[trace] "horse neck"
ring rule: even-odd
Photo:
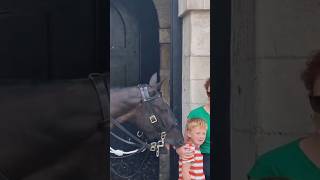
[[[136,87],[125,87],[127,88],[123,88],[111,89],[110,92],[110,113],[111,117],[116,118],[126,114],[136,107],[140,102],[141,100],[141,95],[139,89]]]

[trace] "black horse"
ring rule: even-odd
[[[112,89],[110,91],[110,98],[111,102],[110,113],[112,118],[117,119],[119,123],[125,122],[129,120],[135,120],[132,123],[136,125],[138,129],[142,130],[147,137],[151,139],[160,137],[161,132],[166,132],[165,144],[166,143],[178,146],[183,142],[183,138],[180,130],[177,125],[177,121],[168,104],[164,100],[161,95],[160,90],[162,82],[157,83],[157,76],[155,73],[151,78],[148,85],[140,85],[137,87],[132,87]],[[112,129],[112,125],[113,127],[112,121],[109,122]]]
[[[97,87],[97,83],[92,83],[91,79],[78,79],[76,80],[68,80],[47,82],[17,81],[0,81],[0,88],[0,158],[0,179],[7,180],[91,180],[103,180],[108,179],[106,172],[108,165],[106,157],[107,138],[108,132],[105,126],[109,119],[105,117],[102,100]],[[151,123],[144,118],[146,107],[140,91],[137,87],[110,89],[110,116],[121,122],[130,119],[135,119],[135,124],[149,137],[156,137],[160,134],[152,127]],[[156,119],[166,131],[166,142],[178,146],[182,145],[182,136],[175,123],[174,116],[159,94],[159,84],[151,77],[150,85],[146,88],[150,97],[157,97],[148,102],[156,115]],[[104,80],[94,80],[100,84],[106,85]],[[100,76],[95,78],[102,79]]]

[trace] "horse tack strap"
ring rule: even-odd
[[[147,86],[142,86],[144,87],[140,87],[140,89],[142,93],[141,93],[143,97],[143,100],[146,101],[150,98],[149,92],[148,91]]]
[[[112,123],[120,129],[125,133],[135,140],[136,141],[141,145],[140,151],[141,151],[147,147],[149,149],[150,149],[150,145],[143,141],[138,138],[122,126],[118,121],[111,117],[111,119]]]
[[[137,138],[128,131],[116,120],[111,117],[110,117],[109,106],[109,99],[107,90],[104,84],[104,82],[102,78],[102,75],[98,73],[93,73],[89,75],[89,79],[92,80],[93,83],[96,90],[98,94],[99,100],[100,98],[100,103],[102,110],[103,119],[102,123],[106,125],[104,126],[107,126],[107,122],[109,117],[111,118],[112,123],[114,124],[123,131],[129,135],[135,140],[139,142],[141,144],[141,148],[139,150],[139,151],[143,151],[147,145],[148,149],[150,145],[149,145]],[[116,135],[114,133],[110,133],[114,136]],[[139,145],[135,145],[139,147],[140,147]]]
[[[150,150],[151,151],[156,151],[156,155],[158,158],[159,154],[159,148],[163,147],[164,145],[164,141],[166,136],[166,132],[162,132],[160,133],[160,137],[161,139],[157,142],[153,142],[149,144],[148,143],[141,140],[134,135],[126,129],[116,120],[111,117],[111,119],[112,123],[120,129],[125,133],[128,135],[140,144],[141,146],[138,145],[134,143],[134,144],[131,143],[133,142],[130,142],[131,145],[134,145],[141,148],[139,149],[138,149],[137,153],[144,151],[146,148]],[[123,140],[123,139],[117,136],[122,142]],[[111,134],[114,136],[115,136],[112,132]]]
[[[158,94],[152,97],[150,97],[148,89],[148,85],[146,84],[139,84],[138,87],[140,91],[143,100],[142,102],[146,104],[146,106],[148,114],[146,114],[146,117],[150,122],[157,130],[160,134],[163,130],[164,131],[165,128],[162,122],[157,119],[157,114],[153,111],[152,106],[150,103],[152,101],[156,99],[161,97],[162,96]]]
[[[149,112],[146,115],[150,122],[156,129],[160,134],[162,132],[165,131],[165,127],[162,121],[156,118],[159,117],[154,111],[153,112],[152,106],[149,101],[144,102],[146,103],[147,112]]]
[[[156,95],[151,97],[148,90],[149,85],[145,84],[139,84],[137,87],[139,88],[141,96],[142,96],[142,102],[146,102],[151,101],[153,100],[161,97],[162,96],[158,94]]]
[[[95,89],[97,92],[98,96],[100,100],[100,104],[103,117],[103,121],[99,123],[104,124],[106,128],[108,124],[107,123],[109,116],[110,112],[109,111],[109,99],[107,90],[105,86],[104,81],[101,74],[97,73],[91,73],[93,74],[89,74],[89,79],[93,82]]]

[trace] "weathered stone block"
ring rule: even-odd
[[[179,16],[183,15],[183,14],[187,8],[186,0],[178,0],[178,14]]]
[[[192,57],[194,56],[190,57],[190,78],[193,79],[206,79],[210,77],[210,57]]]
[[[210,15],[209,11],[192,11],[190,15],[191,17],[191,51],[191,56],[210,56]]]
[[[191,28],[192,30],[191,23],[191,18],[190,14],[183,17],[182,30],[182,52],[183,56],[190,56],[191,52],[190,53],[191,45]]]
[[[169,105],[170,103],[170,82],[169,84],[170,80],[170,70],[168,69],[160,69],[160,80],[163,81],[161,88],[162,93],[165,100]]]
[[[187,4],[187,9],[193,10],[198,9],[203,9],[204,7],[204,0],[186,0]]]
[[[171,40],[170,33],[170,29],[159,29],[159,42],[162,43],[169,43],[171,42],[170,38]]]
[[[171,45],[169,44],[160,44],[160,64],[161,62],[160,67],[162,69],[170,69],[170,51]]]
[[[182,120],[182,132],[184,132],[187,118],[187,116],[191,110],[192,109],[189,103],[184,103],[186,104],[182,104],[182,114],[181,118],[182,116],[181,122]]]
[[[189,12],[191,11],[198,10],[206,10],[210,9],[210,0],[179,0],[179,16],[183,16]]]
[[[201,80],[192,80],[191,79],[190,86],[191,103],[197,103],[204,104],[208,101],[208,97],[206,96],[206,92],[204,86],[205,80],[203,79],[199,79]]]
[[[171,14],[171,0],[153,0],[155,7],[156,7],[159,21],[159,27],[162,28],[170,28],[171,26],[170,16]]]
[[[204,0],[204,9],[210,9],[210,0]]]

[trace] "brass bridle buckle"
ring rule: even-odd
[[[149,117],[150,121],[152,124],[157,122],[157,119],[155,115],[153,115]]]
[[[152,142],[150,145],[150,151],[156,151],[157,149],[157,142]]]

